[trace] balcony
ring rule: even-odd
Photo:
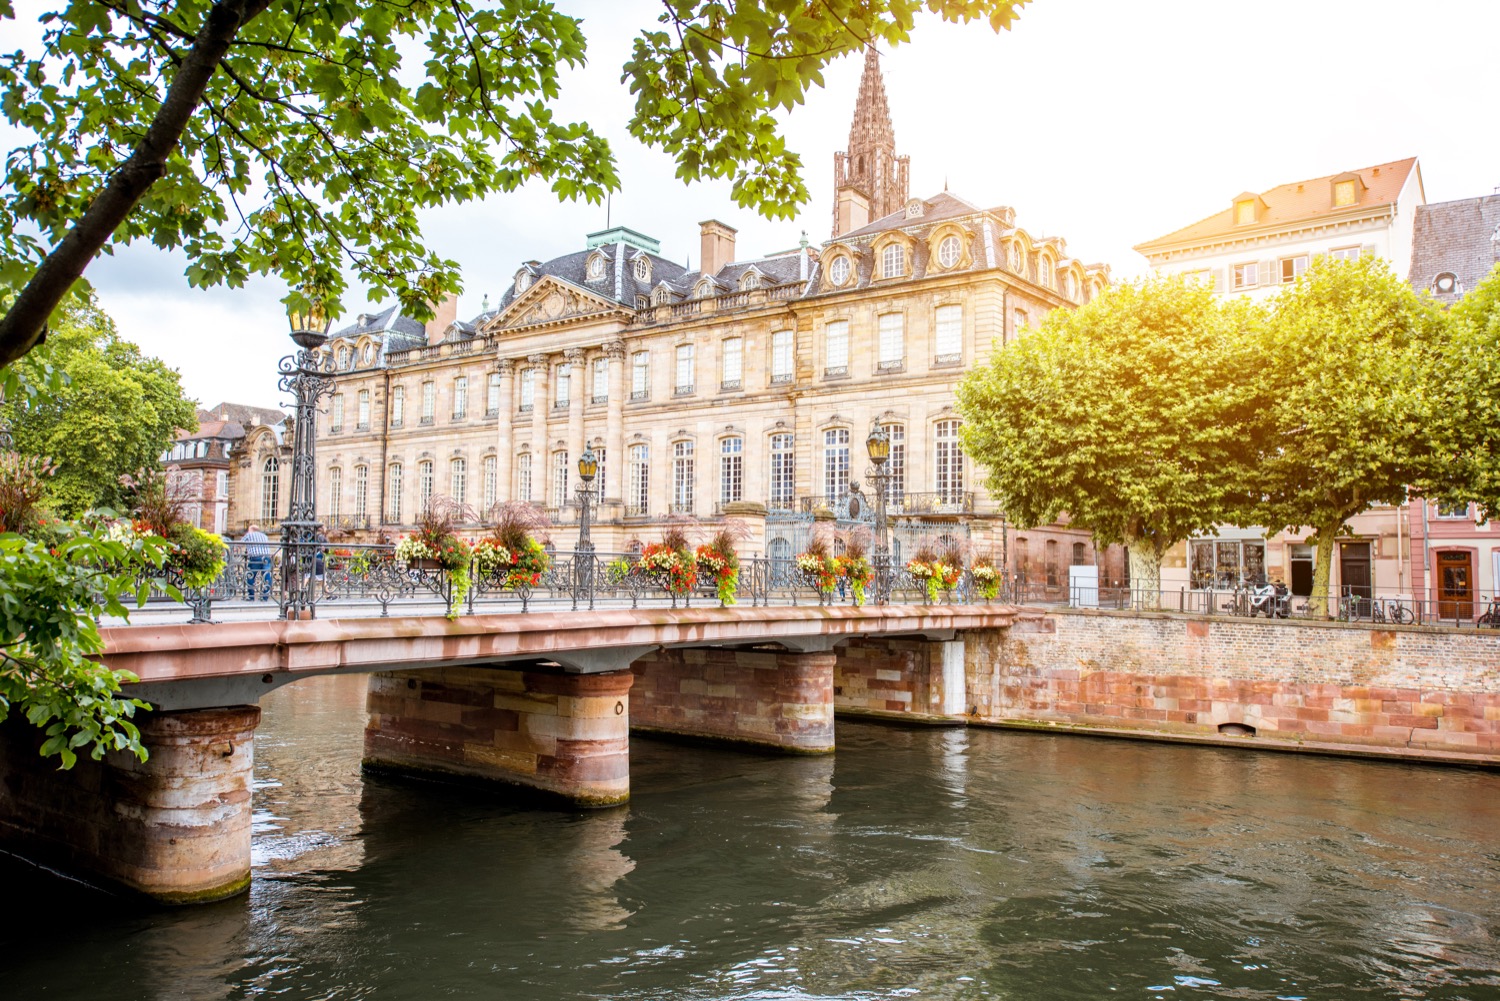
[[[450,418],[450,422],[459,422],[467,420],[468,417],[466,409],[453,411]]]
[[[825,380],[843,379],[849,377],[848,365],[842,365],[840,366],[830,366],[825,368],[823,376]]]
[[[737,379],[725,380],[721,382],[720,392],[732,392],[742,390],[742,380]]]
[[[336,530],[368,530],[371,526],[371,518],[367,515],[329,515],[324,519],[326,528],[331,531]]]
[[[893,374],[905,372],[906,367],[904,359],[899,360],[881,361],[877,367],[878,374]]]
[[[695,391],[695,386],[691,385],[681,385],[674,387],[673,397],[683,397],[693,395]]]
[[[776,373],[771,376],[770,381],[770,385],[784,385],[791,384],[794,378],[793,373]]]
[[[940,354],[935,356],[932,367],[936,368],[945,367],[956,367],[962,365],[962,356],[959,352],[952,354]]]
[[[650,397],[650,390],[633,390],[630,395],[630,402],[642,402],[649,401]]]
[[[420,418],[419,423],[420,426],[432,426],[435,421],[434,415],[428,415],[424,415]]]
[[[886,512],[888,516],[948,516],[974,513],[974,493],[967,491],[926,492],[892,492],[887,495]],[[868,520],[874,516],[874,497],[872,493],[857,493],[848,492],[834,495],[813,495],[799,498],[797,508],[804,514],[812,514],[821,510],[832,511],[840,520]]]
[[[607,394],[594,394],[591,398],[591,402],[596,405],[605,404],[608,402],[608,398]]]

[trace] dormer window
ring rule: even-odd
[[[829,282],[839,288],[848,282],[851,271],[851,263],[848,256],[840,254],[829,264]]]
[[[1445,272],[1436,276],[1433,283],[1433,290],[1439,294],[1451,294],[1457,291],[1457,277],[1452,273]]]
[[[602,279],[604,274],[604,259],[603,255],[597,254],[589,258],[586,268],[586,278],[590,281],[596,281]]]
[[[921,199],[913,198],[905,205],[905,217],[908,219],[919,218],[923,216],[925,207]]]
[[[741,290],[752,290],[760,287],[760,277],[758,273],[752,271],[745,274],[742,278],[740,284]]]
[[[906,272],[905,265],[905,249],[900,243],[891,243],[885,247],[882,253],[882,278],[902,277]]]
[[[531,285],[531,276],[529,272],[523,269],[522,271],[518,272],[515,278],[514,288],[515,294],[518,296],[526,290]]]
[[[1073,273],[1070,271],[1064,274],[1063,285],[1064,296],[1071,300],[1076,300],[1078,291],[1077,286],[1076,279]]]
[[[709,280],[705,279],[697,284],[694,291],[694,298],[705,298],[711,296],[713,291],[712,284]]]
[[[1235,225],[1246,225],[1253,224],[1256,220],[1256,208],[1254,199],[1243,199],[1235,202]]]
[[[651,275],[651,264],[649,258],[643,255],[637,257],[634,263],[634,274],[637,281],[642,282],[649,282]]]
[[[1052,264],[1051,259],[1045,256],[1040,256],[1038,263],[1038,283],[1043,286],[1049,288],[1053,286],[1053,277]]]
[[[1351,179],[1335,181],[1334,188],[1334,207],[1342,207],[1354,205],[1357,201],[1357,194],[1356,181]]]
[[[1024,251],[1019,241],[1011,242],[1009,254],[1011,270],[1015,273],[1020,274],[1024,272],[1024,262],[1025,260]]]
[[[351,367],[352,355],[351,349],[347,344],[338,348],[337,359],[337,365],[340,370],[346,370]]]
[[[653,305],[666,305],[670,300],[670,292],[664,285],[655,289],[652,294],[651,301]]]
[[[371,343],[366,343],[362,350],[361,358],[364,365],[370,365],[374,357],[374,345]]]

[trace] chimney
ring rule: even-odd
[[[456,295],[448,294],[442,302],[435,305],[433,318],[426,323],[425,328],[427,343],[433,345],[440,343],[448,326],[456,320],[458,300]]]
[[[708,220],[700,223],[701,242],[700,255],[700,267],[703,274],[713,275],[726,265],[734,261],[736,230],[716,220]]]
[[[870,222],[870,203],[868,198],[852,186],[838,189],[836,204],[836,223],[834,237],[862,228]]]

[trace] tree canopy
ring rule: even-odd
[[[32,383],[43,381],[47,367],[67,373],[67,382],[51,391],[9,399],[0,406],[0,424],[8,425],[18,454],[49,458],[57,469],[45,483],[45,503],[55,514],[73,518],[92,508],[105,506],[123,510],[129,497],[119,478],[159,466],[160,455],[170,447],[177,428],[196,429],[196,405],[184,397],[177,372],[118,336],[112,320],[92,300],[67,303],[46,344],[18,363],[20,377]]]
[[[1039,329],[995,353],[987,367],[971,372],[958,387],[964,450],[986,469],[986,486],[1011,518],[1024,528],[1051,523],[1067,512],[1073,524],[1091,530],[1101,543],[1123,542],[1130,548],[1132,581],[1147,590],[1157,587],[1161,557],[1170,546],[1243,511],[1252,479],[1254,404],[1250,381],[1257,311],[1244,301],[1222,302],[1205,285],[1178,278],[1158,278],[1110,287],[1082,308],[1052,310]]]
[[[1334,540],[1348,519],[1373,504],[1399,504],[1409,488],[1454,474],[1436,449],[1440,396],[1435,378],[1444,338],[1445,317],[1437,303],[1417,293],[1379,258],[1367,257],[1352,262],[1321,258],[1273,301],[1256,377],[1261,427],[1253,478],[1258,498],[1240,524],[1262,524],[1271,532],[1308,526],[1316,530],[1315,593],[1326,594]]]
[[[274,3],[270,0],[71,0],[41,14],[45,35],[41,51],[0,56],[0,113],[29,139],[7,155],[0,209],[0,366],[26,353],[97,254],[136,240],[186,251],[190,284],[240,286],[252,275],[278,275],[291,287],[287,302],[300,308],[317,298],[336,316],[348,266],[375,297],[396,297],[407,315],[424,318],[444,294],[461,288],[457,265],[426,245],[418,217],[423,209],[514,189],[532,177],[547,179],[559,197],[598,200],[619,183],[609,145],[587,123],[558,121],[553,112],[563,69],[585,61],[583,24],[545,0]],[[672,154],[681,179],[728,178],[738,203],[784,217],[808,197],[799,160],[777,133],[773,112],[799,104],[830,61],[868,44],[904,42],[924,9],[952,21],[985,20],[995,31],[1009,26],[1025,0],[786,0],[735,4],[712,0],[664,0],[656,25],[640,32],[622,77],[637,98],[629,133]],[[0,0],[0,23],[15,16],[13,0]]]
[[[1488,518],[1500,517],[1500,264],[1496,265],[1487,278],[1449,311],[1448,336],[1435,360],[1435,394],[1438,398],[1432,423],[1438,430],[1436,453],[1445,463],[1422,487],[1426,497],[1453,505],[1476,502]]]

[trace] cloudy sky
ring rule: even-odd
[[[1034,234],[1064,236],[1076,257],[1109,263],[1117,277],[1139,274],[1146,265],[1131,246],[1217,212],[1237,193],[1419,155],[1428,202],[1485,195],[1500,187],[1500,135],[1489,122],[1500,5],[1492,0],[1265,0],[1252,4],[1173,0],[1034,0],[1010,33],[927,21],[882,61],[899,151],[911,155],[914,196],[950,190],[982,205],[1014,205],[1019,223]],[[825,88],[783,122],[789,142],[804,158],[813,199],[796,222],[771,223],[733,205],[726,185],[681,185],[668,158],[631,141],[623,130],[632,103],[618,76],[633,34],[660,9],[650,0],[560,0],[559,6],[586,19],[590,66],[571,75],[558,114],[587,120],[612,142],[624,185],[612,200],[612,219],[660,239],[666,256],[697,259],[699,221],[715,217],[737,228],[740,257],[791,247],[804,229],[815,243],[829,236],[832,152],[844,148],[862,64],[856,56],[831,68]],[[289,347],[278,282],[261,281],[244,290],[199,292],[186,287],[182,260],[139,246],[98,262],[88,272],[124,335],[181,369],[188,393],[207,405],[223,399],[262,405],[285,404],[275,386],[275,362]],[[479,204],[435,212],[425,220],[430,241],[465,268],[460,315],[475,314],[485,293],[498,297],[519,262],[580,250],[585,233],[605,227],[605,207],[561,203],[541,184]],[[366,308],[358,299],[345,303],[351,313]]]

